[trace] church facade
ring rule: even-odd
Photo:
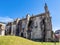
[[[44,7],[45,11],[44,13],[43,13],[32,16],[31,17],[28,13],[26,16],[26,18],[20,19],[18,18],[12,22],[9,22],[6,26],[6,35],[12,35],[24,37],[30,39],[35,40],[33,39],[37,39],[43,41],[51,41],[52,37],[52,25],[51,18],[48,8],[47,4],[46,3]]]

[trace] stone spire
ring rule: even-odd
[[[46,2],[44,7],[45,11],[45,12],[49,12],[48,7]]]
[[[48,9],[47,3],[46,2],[44,7],[46,16],[47,17],[51,16],[50,15],[50,13]]]

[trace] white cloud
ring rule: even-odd
[[[53,27],[53,31],[55,32],[56,30],[60,30],[60,26],[55,26],[57,27]]]
[[[7,16],[5,17],[0,17],[0,22],[5,22],[6,23],[14,21],[13,20],[13,19]]]

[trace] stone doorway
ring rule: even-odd
[[[21,37],[24,37],[23,33],[21,33]]]

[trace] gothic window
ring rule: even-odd
[[[40,23],[40,27],[42,31],[44,30],[44,26],[43,19]]]
[[[22,28],[25,28],[25,24],[22,24]]]
[[[38,26],[35,26],[36,29]]]
[[[11,34],[11,25],[9,28],[9,34]]]
[[[31,19],[30,18],[28,25],[28,30],[31,30],[28,32],[32,31],[34,24],[33,20]]]
[[[22,30],[23,32],[25,28],[25,24],[22,24]]]
[[[38,23],[36,21],[35,23],[35,28],[37,28],[38,27]]]
[[[33,28],[34,26],[34,22],[32,22],[30,27]]]

